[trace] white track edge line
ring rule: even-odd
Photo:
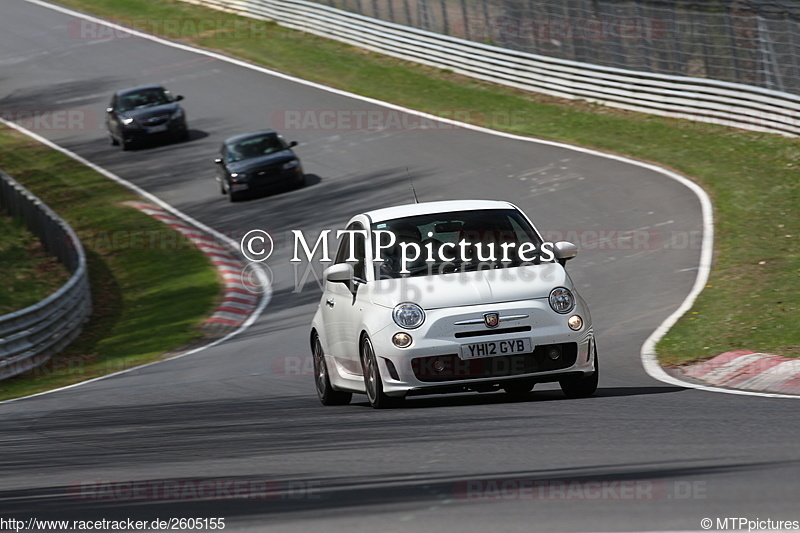
[[[658,363],[655,351],[655,345],[679,319],[689,310],[707,282],[710,272],[713,255],[713,208],[707,193],[696,183],[677,173],[656,165],[617,155],[560,142],[522,136],[490,129],[432,115],[386,102],[337,89],[255,65],[217,53],[171,41],[122,26],[106,20],[39,0],[23,0],[30,3],[92,22],[145,39],[178,49],[202,55],[320,90],[425,118],[479,132],[515,140],[557,147],[597,156],[648,169],[666,176],[686,186],[698,197],[702,207],[703,234],[700,263],[694,285],[680,307],[662,322],[645,341],[640,350],[640,357],[645,371],[652,378],[667,384],[704,391],[739,395],[799,399],[799,396],[729,389],[697,384],[683,381],[668,374]]]
[[[238,245],[235,241],[178,210],[157,197],[132,183],[70,151],[39,135],[27,129],[0,117],[0,123],[25,135],[69,157],[96,172],[125,187],[144,198],[158,205],[175,216],[196,227],[213,235],[235,249]],[[73,388],[148,367],[194,354],[222,343],[244,331],[251,326],[263,311],[271,299],[272,294],[271,287],[259,297],[259,303],[253,311],[241,325],[226,335],[207,344],[169,358],[141,365],[95,378],[50,390],[26,396],[0,401],[0,405]],[[152,216],[141,211],[146,216]],[[217,268],[212,264],[212,268]]]

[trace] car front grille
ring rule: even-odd
[[[252,173],[255,180],[267,180],[271,178],[280,177],[282,169],[282,164],[276,164],[260,168]]]
[[[532,326],[518,326],[518,327],[495,329],[487,329],[471,331],[458,332],[453,335],[457,338],[462,338],[493,335],[514,333],[530,331]]]
[[[166,123],[169,119],[169,115],[157,115],[159,116],[154,116],[146,118],[141,120],[141,123],[145,126],[149,127],[156,126]]]
[[[413,371],[416,378],[423,382],[440,382],[502,377],[565,369],[574,365],[577,358],[577,343],[564,343],[537,346],[532,353],[463,360],[456,354],[434,356],[415,358],[411,361]],[[561,353],[560,357],[554,361],[547,354],[553,348],[558,348]]]

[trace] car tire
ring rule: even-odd
[[[530,393],[533,389],[535,385],[535,382],[527,381],[517,381],[504,384],[502,387],[506,394],[517,397],[520,396],[524,396]]]
[[[109,134],[110,144],[113,146],[117,146],[119,145],[119,141],[112,135]]]
[[[121,137],[119,142],[121,147],[122,151],[129,151],[133,146],[133,142],[127,140],[123,137]]]
[[[237,202],[243,198],[242,194],[244,193],[239,192],[235,192],[231,190],[228,194],[229,196],[230,202]]]
[[[382,409],[396,407],[402,405],[404,401],[405,397],[393,397],[386,395],[383,391],[383,386],[377,359],[370,339],[365,335],[361,343],[361,355],[366,394],[371,406],[376,409]]]
[[[315,333],[312,339],[312,354],[317,394],[321,403],[326,406],[337,405],[346,405],[350,403],[352,397],[352,393],[339,391],[334,390],[331,385],[324,357],[324,352],[318,337]]]
[[[565,379],[560,381],[560,386],[564,394],[569,398],[585,398],[594,394],[598,386],[599,378],[599,364],[597,354],[596,345],[593,349],[594,355],[595,372],[588,376],[584,376],[576,378]]]

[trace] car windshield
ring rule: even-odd
[[[226,162],[234,162],[259,157],[281,151],[286,149],[287,147],[280,137],[274,133],[271,133],[250,137],[235,143],[226,144]]]
[[[525,263],[539,263],[538,255],[542,242],[538,235],[521,213],[514,209],[492,209],[428,214],[383,221],[372,225],[373,237],[373,249],[376,253],[376,278],[394,278],[407,276],[443,274],[462,271],[519,266]],[[389,247],[391,236],[380,231],[388,231],[395,235],[396,242]]]
[[[119,111],[128,111],[136,109],[151,107],[170,103],[173,101],[168,92],[160,88],[152,88],[126,94],[120,97],[119,102]]]

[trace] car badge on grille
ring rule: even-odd
[[[489,313],[484,313],[483,318],[484,316],[484,322],[487,328],[496,328],[499,324],[499,313],[495,312],[491,312]]]

